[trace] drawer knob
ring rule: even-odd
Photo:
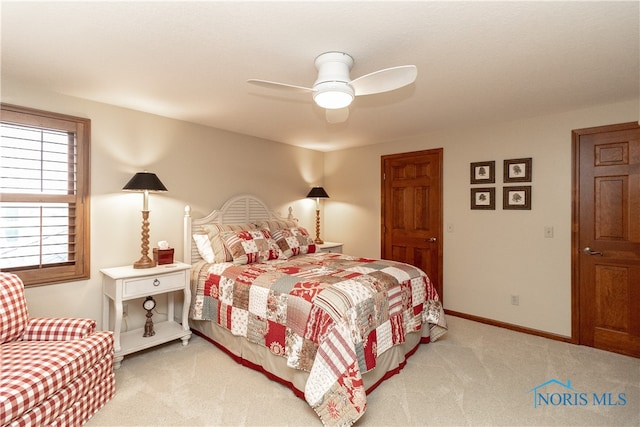
[[[160,285],[160,281],[156,278],[155,280],[154,278],[153,285],[157,287],[158,286]]]

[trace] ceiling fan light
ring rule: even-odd
[[[315,91],[313,97],[317,105],[326,109],[341,109],[349,106],[352,102],[354,98],[354,91],[352,87],[344,82],[335,82],[333,81],[320,83],[314,86]]]

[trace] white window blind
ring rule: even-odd
[[[63,120],[40,120],[40,116],[36,116],[36,120],[22,120],[30,123],[15,123],[21,119],[26,119],[25,115],[9,116],[14,120],[8,120],[3,107],[3,115],[0,127],[0,269],[23,273],[27,278],[34,277],[33,272],[47,269],[47,275],[38,278],[33,282],[72,280],[80,270],[84,246],[83,241],[88,230],[84,225],[89,219],[84,217],[84,194],[79,193],[78,188],[83,186],[79,179],[79,131],[83,132],[82,126]]]

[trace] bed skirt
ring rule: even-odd
[[[288,367],[286,358],[274,354],[266,347],[255,344],[243,337],[235,336],[229,331],[210,321],[203,321],[190,319],[189,323],[193,332],[214,344],[230,356],[238,363],[263,373],[270,379],[278,382],[290,388],[295,395],[304,400],[304,394],[305,386],[309,373],[305,371]],[[376,368],[362,375],[367,395],[386,379],[398,373],[406,365],[406,361],[419,347],[420,343],[430,343],[429,327],[424,327],[421,332],[407,333],[405,342],[390,348],[378,357]]]

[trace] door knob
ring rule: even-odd
[[[427,242],[432,243],[437,241],[437,238],[435,237],[430,237],[432,238],[429,238],[428,237]]]
[[[599,251],[595,251],[593,250],[589,247],[585,247],[583,250],[584,253],[588,255],[598,255],[603,256],[603,253]]]

